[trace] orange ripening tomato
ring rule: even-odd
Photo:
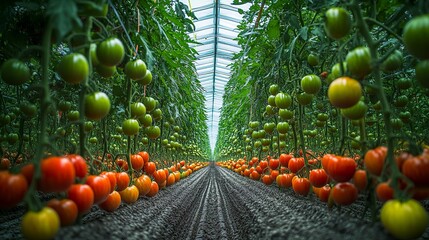
[[[159,191],[159,187],[157,183],[154,180],[151,184],[151,186],[150,191],[145,195],[149,197],[154,197],[158,192]]]
[[[137,171],[137,172],[141,170],[142,169],[144,165],[144,161],[142,157],[138,154],[135,154],[131,155],[131,163],[133,170]]]
[[[367,171],[374,175],[379,176],[380,176],[382,171],[385,159],[387,155],[387,148],[383,146],[380,146],[374,149],[370,150],[369,150],[365,153],[364,160],[364,164]]]
[[[376,188],[376,193],[377,197],[380,201],[385,202],[394,198],[394,189],[391,187],[390,186],[388,182],[381,182],[383,183],[379,183]]]
[[[303,178],[295,177],[292,180],[292,187],[295,193],[296,193],[303,196],[307,196],[309,192],[310,188],[310,182],[307,178]]]
[[[141,196],[145,196],[150,190],[151,188],[151,184],[152,182],[150,178],[146,175],[143,175],[138,178],[137,179],[134,184],[138,189]],[[175,178],[172,174],[173,178]]]
[[[134,185],[128,187],[124,190],[119,192],[120,195],[123,202],[130,204],[136,202],[139,196],[139,192],[136,186]]]
[[[301,157],[299,158],[291,158],[288,164],[288,166],[289,170],[293,173],[296,173],[304,167],[305,163],[303,158]]]
[[[116,191],[111,192],[105,201],[99,204],[99,207],[104,210],[108,212],[112,212],[116,210],[120,205],[121,201],[121,197],[119,193]]]
[[[279,158],[279,163],[280,161],[281,166],[286,167],[288,167],[288,164],[291,158],[293,158],[293,155],[287,154],[283,154],[285,153],[281,154]]]
[[[145,170],[146,174],[151,175],[156,171],[156,164],[153,162],[147,162],[144,167],[144,172]]]
[[[120,173],[116,173],[117,185],[117,189],[116,189],[118,192],[123,190],[127,188],[128,187],[130,182],[130,178],[128,174],[125,172],[118,172]]]

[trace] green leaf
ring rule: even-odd
[[[271,19],[269,23],[268,24],[267,29],[268,37],[273,40],[278,39],[280,35],[280,31],[279,20],[277,19]]]
[[[82,27],[82,23],[78,16],[76,2],[68,0],[50,0],[48,4],[47,11],[46,13],[52,26],[57,42],[59,42],[72,30],[76,27]]]

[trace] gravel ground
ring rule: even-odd
[[[267,187],[263,183],[254,181],[212,164],[176,184],[161,191],[154,198],[141,198],[135,203],[131,205],[122,204],[120,208],[113,213],[107,213],[94,206],[89,214],[84,217],[81,224],[60,229],[56,239],[287,239],[291,240],[300,239],[375,239],[380,240],[392,238],[383,228],[379,222],[374,223],[360,217],[364,208],[362,200],[348,207],[329,210],[325,204],[310,196],[306,198],[295,195],[291,189],[280,190],[274,185]],[[0,239],[18,239],[22,238],[19,225],[25,209],[21,205],[14,209],[0,212]],[[429,227],[421,238],[429,240]]]

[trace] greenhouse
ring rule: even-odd
[[[22,0],[0,2],[0,239],[336,239],[429,239],[429,5],[427,0],[140,0]]]

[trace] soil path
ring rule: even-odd
[[[212,164],[176,184],[161,191],[154,198],[142,198],[132,205],[122,204],[120,208],[113,213],[108,213],[93,207],[92,211],[82,219],[83,224],[62,228],[58,234],[56,239],[238,239],[373,239],[382,240],[391,238],[384,230],[379,222],[373,223],[365,219],[361,219],[361,213],[363,209],[362,202],[358,202],[347,208],[328,210],[325,204],[312,197],[305,198],[296,195],[290,190],[279,190],[275,185],[267,187],[263,183],[254,181]],[[7,212],[0,212],[0,239],[21,239],[19,224],[24,211],[24,207],[19,207]],[[428,230],[422,238],[429,238]]]

